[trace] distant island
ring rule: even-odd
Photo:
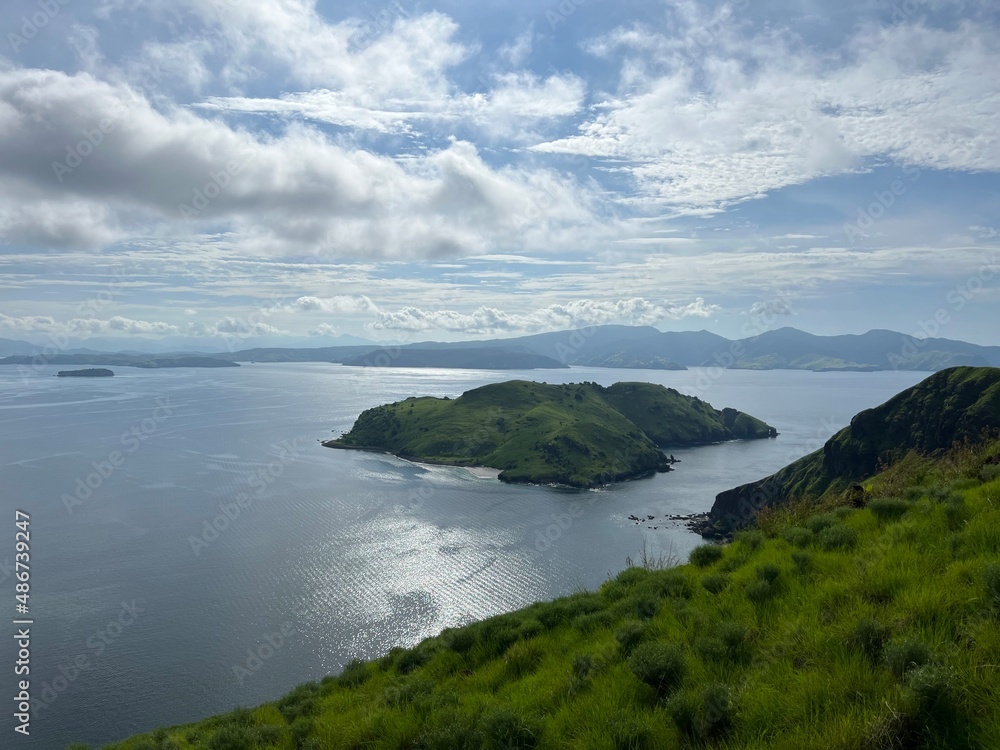
[[[568,369],[568,365],[550,357],[526,351],[514,351],[501,348],[440,349],[388,349],[382,348],[344,359],[343,364],[347,366],[437,368],[503,370]]]
[[[67,371],[59,371],[57,374],[58,377],[110,377],[114,376],[114,372],[108,369],[96,368]]]
[[[363,412],[347,434],[323,443],[326,447],[384,451],[410,460],[461,466],[483,466],[501,470],[499,478],[505,482],[592,487],[670,470],[671,461],[660,448],[692,446],[731,440],[775,437],[776,430],[760,420],[733,409],[715,410],[710,404],[659,385],[644,383],[619,383],[607,388],[591,382],[561,385],[516,380],[472,389],[456,399],[422,397],[380,406]]]
[[[379,344],[298,348],[256,348],[210,356],[241,362],[329,362],[376,367],[455,367],[465,369],[516,369],[497,366],[490,361],[515,355],[535,354],[546,359],[535,367],[560,367],[565,366],[631,369],[680,370],[696,367],[750,370],[804,370],[816,372],[937,371],[956,366],[1000,366],[1000,348],[940,338],[930,338],[877,329],[863,334],[820,336],[788,327],[765,331],[743,339],[729,339],[707,331],[662,332],[651,326],[600,325],[586,328],[500,339],[451,342],[420,342],[391,348]]]
[[[195,356],[181,355],[159,356],[145,354],[99,353],[63,354],[41,357],[43,364],[60,365],[94,365],[128,367],[148,369],[171,368],[208,368],[239,367],[239,363],[212,356]],[[39,357],[27,355],[13,355],[0,359],[0,365],[20,365],[31,366],[37,363]]]
[[[232,367],[237,363],[304,362],[331,363],[368,367],[416,367],[469,369],[551,369],[573,367],[667,370],[681,370],[698,367],[747,370],[803,370],[815,372],[938,371],[957,366],[1000,366],[1000,347],[880,330],[859,334],[820,336],[788,327],[764,331],[742,339],[731,339],[706,331],[662,331],[650,326],[599,325],[586,328],[499,339],[450,342],[429,341],[396,346],[356,343],[310,348],[269,347],[206,354],[186,351],[155,354],[136,352],[109,353],[73,349],[52,357],[25,352],[30,343],[0,339],[0,364],[33,365],[41,358],[48,364],[148,367]]]

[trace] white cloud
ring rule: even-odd
[[[994,43],[998,29],[988,24],[962,23],[952,29],[933,29],[914,21],[888,27],[864,26],[849,40],[840,58],[802,48],[789,33],[770,32],[748,40],[738,36],[733,27],[722,29],[696,60],[682,49],[689,35],[666,36],[641,27],[620,30],[590,46],[605,56],[625,45],[635,56],[625,61],[620,94],[608,97],[574,135],[550,140],[532,147],[539,153],[570,153],[635,164],[616,167],[632,176],[641,194],[636,199],[675,206],[686,211],[711,211],[788,185],[865,168],[868,159],[881,159],[918,167],[971,171],[1000,169],[1000,92],[990,71],[1000,69],[1000,52]]]
[[[544,79],[527,72],[500,74],[493,81],[494,87],[485,93],[458,93],[420,97],[411,92],[399,97],[379,97],[367,90],[361,92],[325,89],[285,94],[278,98],[209,97],[197,106],[205,110],[232,113],[274,114],[329,123],[347,128],[365,129],[387,134],[409,133],[426,121],[477,127],[493,134],[514,136],[517,128],[529,127],[535,122],[571,116],[581,109],[585,91],[584,81],[573,75],[553,75]]]
[[[93,318],[78,318],[67,321],[62,328],[67,332],[73,335],[87,336],[104,334],[123,335],[160,336],[180,333],[180,329],[176,326],[165,322],[155,322],[135,320],[119,316],[115,316],[105,320]]]
[[[137,91],[99,81],[88,74],[68,75],[53,71],[0,69],[0,159],[6,167],[0,178],[0,229],[8,243],[99,246],[149,233],[179,237],[222,222],[251,254],[301,253],[320,250],[333,257],[426,257],[485,252],[502,245],[537,249],[598,242],[615,229],[594,215],[595,195],[567,177],[550,170],[487,166],[475,145],[460,140],[406,161],[343,146],[314,130],[296,124],[280,137],[261,137],[182,110],[158,112]]]
[[[306,312],[364,313],[377,311],[378,307],[367,296],[359,295],[357,296],[339,296],[327,298],[320,298],[309,296],[300,297],[294,303],[291,309]]]
[[[433,330],[478,334],[559,330],[614,322],[638,325],[653,325],[667,319],[679,319],[687,317],[708,317],[720,308],[699,298],[688,304],[661,304],[640,298],[612,301],[583,299],[564,304],[556,304],[526,313],[510,313],[494,308],[483,306],[468,314],[452,310],[424,310],[414,307],[406,307],[396,311],[378,311],[371,328],[378,330],[424,331]]]

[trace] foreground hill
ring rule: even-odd
[[[776,430],[761,421],[730,408],[719,412],[706,402],[654,384],[620,383],[606,389],[595,383],[553,385],[524,381],[511,381],[472,389],[456,399],[413,398],[363,411],[349,433],[323,444],[329,447],[383,450],[407,459],[457,465],[494,467],[501,470],[500,479],[507,482],[554,483],[588,487],[670,469],[660,447],[697,445],[740,438],[774,437]]]
[[[979,440],[984,433],[1000,434],[1000,369],[959,367],[937,373],[879,406],[857,414],[848,426],[835,435],[819,450],[793,463],[770,477],[718,494],[710,515],[714,527],[723,530],[746,525],[762,507],[798,500],[819,498],[826,493],[840,492],[873,475],[883,466],[890,465],[911,451],[930,454],[951,448],[956,442]]]
[[[466,750],[520,748],[585,750],[715,748],[722,750],[793,750],[988,749],[1000,747],[1000,472],[1000,443],[965,446],[935,460],[914,454],[866,483],[867,508],[799,506],[765,513],[729,547],[706,545],[693,551],[689,565],[664,570],[654,562],[628,569],[593,592],[584,592],[442,633],[410,649],[394,649],[376,662],[349,664],[340,675],[303,685],[275,702],[144,735],[109,746],[109,750],[361,750]]]

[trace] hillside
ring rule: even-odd
[[[957,442],[978,440],[985,433],[1000,434],[1000,369],[960,367],[939,372],[894,397],[884,404],[857,414],[849,425],[835,435],[819,450],[793,463],[771,476],[719,494],[709,515],[716,529],[730,529],[745,525],[760,508],[784,502],[819,498],[826,493],[840,492],[873,475],[883,466],[890,465],[911,451],[930,455],[950,448]]]
[[[554,385],[524,381],[511,381],[472,389],[456,399],[413,398],[363,411],[349,433],[323,444],[329,447],[383,450],[408,459],[457,465],[479,465],[500,469],[502,481],[528,483],[559,483],[582,488],[670,470],[660,447],[692,445],[742,438],[770,437],[776,434],[774,428],[735,410],[717,411],[707,403],[660,386],[640,383],[620,383],[606,389],[594,383]]]
[[[713,748],[720,750],[890,750],[894,748],[965,750],[1000,748],[1000,504],[1000,442],[957,450],[937,460],[914,455],[866,483],[870,502],[865,509],[831,505],[763,514],[758,529],[742,532],[729,547],[706,545],[693,551],[690,564],[666,569],[656,561],[629,568],[599,588],[441,633],[410,649],[394,649],[376,662],[348,664],[340,675],[303,685],[275,702],[144,735],[109,746],[106,750],[361,750],[466,750],[513,748],[550,750]]]

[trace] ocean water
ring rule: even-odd
[[[37,704],[29,739],[16,738],[17,747],[53,749],[77,740],[97,744],[277,698],[300,682],[335,673],[352,658],[371,658],[454,626],[585,588],[593,589],[642,553],[684,558],[701,540],[663,515],[707,512],[717,492],[766,475],[816,448],[854,415],[926,377],[925,373],[831,373],[694,370],[673,372],[590,369],[520,372],[352,368],[324,364],[255,364],[232,369],[147,371],[121,368],[109,379],[59,379],[55,367],[25,374],[19,367],[0,367],[0,518],[0,588],[11,623],[14,615],[14,510],[31,515],[31,690]],[[676,471],[595,491],[505,485],[458,468],[420,466],[384,455],[325,449],[318,442],[349,428],[363,409],[412,395],[456,396],[472,387],[513,378],[558,382],[655,381],[721,406],[737,407],[778,427],[779,438],[674,450]],[[4,689],[15,696],[13,626],[0,645]],[[3,736],[13,736],[13,719],[8,710]],[[628,516],[656,517],[637,525]]]

